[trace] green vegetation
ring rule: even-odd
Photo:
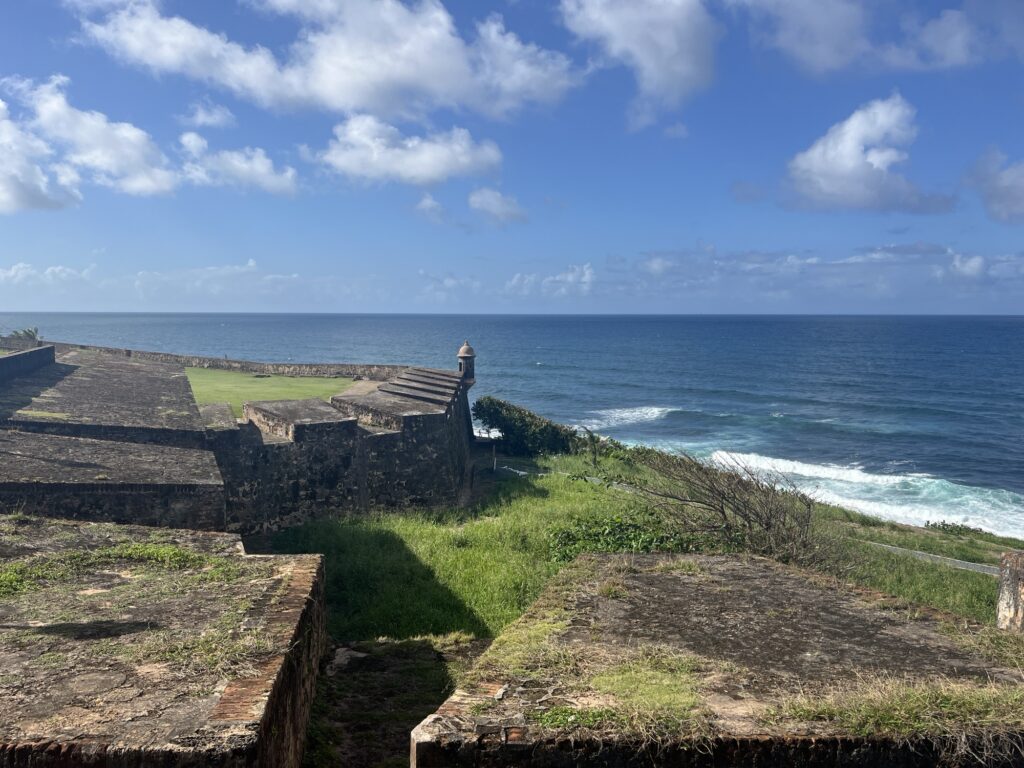
[[[24,341],[39,341],[41,337],[37,327],[29,327],[21,329],[14,330],[9,334],[9,338]]]
[[[491,638],[523,613],[548,581],[576,556],[586,552],[715,551],[714,540],[684,533],[646,506],[641,498],[616,487],[583,480],[561,472],[575,471],[578,457],[541,458],[534,466],[542,475],[499,480],[494,494],[474,509],[385,513],[365,517],[321,520],[275,534],[271,549],[278,552],[317,552],[326,554],[331,633],[340,639],[407,638],[460,631]],[[998,585],[993,577],[916,559],[871,546],[865,540],[890,524],[852,514],[840,524],[833,509],[818,506],[815,515],[822,534],[837,539],[832,561],[820,565],[824,571],[859,585],[885,592],[907,602],[946,611],[960,618],[993,624]],[[987,545],[987,538],[898,526],[891,533],[907,545],[915,535],[928,535],[937,554]],[[1008,544],[1024,549],[1024,541],[1006,540]]]
[[[572,453],[579,448],[581,439],[575,430],[544,418],[526,409],[490,396],[484,396],[475,402],[472,409],[473,417],[489,429],[500,431],[503,450],[511,455],[528,456]]]
[[[66,421],[70,418],[70,414],[61,412],[54,412],[26,409],[22,409],[16,412],[17,416],[27,418],[60,421]]]
[[[1023,545],[1020,541],[961,525],[946,523],[930,524],[923,528],[900,524],[871,517],[851,511],[825,505],[817,505],[817,515],[821,523],[836,533],[860,540],[880,543],[976,563],[998,564],[1001,554],[1009,549],[1017,549]]]
[[[120,563],[138,564],[173,570],[198,569],[199,580],[220,581],[233,581],[243,574],[244,568],[232,558],[201,554],[170,544],[144,543],[124,543],[92,550],[69,550],[56,554],[39,555],[27,559],[10,561],[0,564],[0,598],[27,592],[48,584],[69,581],[91,571]]]
[[[805,695],[793,698],[767,713],[765,720],[771,725],[789,721],[830,723],[850,735],[890,737],[902,741],[925,739],[933,741],[951,764],[964,757],[974,764],[987,765],[1009,755],[1018,755],[1023,745],[1020,735],[1024,728],[1024,686],[1007,684],[950,681],[924,682],[882,678],[865,680],[849,688],[837,688],[825,695]]]
[[[584,703],[532,712],[535,724],[556,730],[614,731],[657,742],[668,734],[703,737],[709,729],[696,681],[702,676],[685,672],[697,662],[655,650],[652,655],[587,656],[555,641],[569,626],[564,604],[572,584],[586,579],[586,553],[649,552],[743,552],[765,538],[689,528],[635,486],[650,482],[653,469],[631,460],[631,453],[611,444],[594,454],[540,455],[532,459],[500,458],[498,464],[529,473],[523,477],[479,475],[482,483],[493,491],[472,508],[457,510],[409,510],[318,521],[272,535],[271,551],[325,553],[330,632],[335,639],[370,654],[369,663],[396,670],[377,677],[359,667],[324,682],[310,733],[311,765],[330,765],[349,756],[335,741],[350,730],[338,723],[371,723],[373,728],[393,729],[380,743],[394,743],[394,755],[402,752],[410,729],[457,685],[504,676],[568,682]],[[997,579],[886,551],[869,542],[879,542],[977,562],[992,562],[1000,548],[1024,548],[1024,543],[958,527],[912,528],[801,500],[794,518],[786,508],[789,491],[753,486],[766,519],[792,524],[813,556],[799,562],[818,570],[823,584],[837,579],[892,595],[885,604],[899,609],[937,609],[948,614],[950,636],[979,654],[1011,668],[1024,657],[1024,646],[1008,645],[987,628],[994,623]],[[450,664],[445,649],[453,638],[497,638],[469,674]],[[700,574],[699,565],[682,558],[660,564],[658,568]],[[614,600],[623,587],[614,577],[593,587]],[[751,486],[748,480],[732,485],[726,486],[736,504]],[[420,694],[415,706],[389,703],[408,700],[413,689]],[[792,555],[782,540],[776,550],[781,560]],[[338,683],[349,674],[361,675],[359,684]],[[410,667],[424,679],[409,682]],[[431,653],[439,660],[429,673]]]
[[[242,415],[242,405],[245,401],[311,399],[316,398],[325,400],[346,390],[352,383],[352,379],[329,377],[292,377],[273,375],[255,375],[250,373],[202,368],[187,368],[186,372],[197,403],[201,405],[213,403],[229,403],[237,418]]]

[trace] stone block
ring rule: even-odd
[[[997,625],[1001,629],[1017,633],[1024,633],[1024,553],[1004,553],[1001,562],[1000,589],[997,607]]]

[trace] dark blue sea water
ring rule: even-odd
[[[0,330],[36,325],[50,339],[186,353],[266,360],[384,362],[456,367],[455,352],[466,337],[478,352],[476,395],[491,394],[518,402],[560,422],[585,425],[622,440],[688,450],[705,457],[736,458],[753,467],[783,471],[819,498],[891,519],[920,523],[930,519],[956,521],[1024,537],[1024,317],[978,318],[896,317],[736,317],[239,315],[0,314]]]

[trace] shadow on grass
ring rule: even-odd
[[[324,553],[329,632],[334,641],[320,678],[308,732],[305,766],[315,768],[339,765],[358,766],[408,765],[409,732],[437,708],[454,689],[452,669],[462,658],[477,655],[486,643],[469,639],[488,636],[486,624],[449,589],[437,581],[433,573],[395,533],[381,528],[371,519],[316,521],[260,541],[246,541],[247,550],[279,553]]]
[[[487,636],[488,630],[484,622],[449,589],[437,581],[433,572],[410,550],[399,536],[376,525],[373,520],[324,520],[286,531],[262,542],[246,541],[247,552],[256,550],[280,554],[319,553],[325,556],[328,631],[337,642],[348,642],[386,637],[397,640],[461,632],[477,637]]]

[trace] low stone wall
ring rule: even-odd
[[[95,351],[127,357],[179,365],[186,367],[205,368],[271,375],[325,377],[346,377],[382,381],[389,380],[405,370],[408,366],[379,364],[339,363],[286,363],[249,361],[118,348],[62,342],[50,343],[58,354],[77,349]],[[36,348],[37,343],[0,336],[0,347],[27,350]]]
[[[1017,552],[1004,554],[1001,561],[1000,578],[1000,590],[997,608],[997,626],[1001,629],[1017,633],[1024,633],[1024,553]]]
[[[0,355],[0,381],[5,381],[28,374],[44,366],[55,363],[55,348],[51,345],[46,346],[26,348],[21,351],[6,355]]]
[[[95,483],[24,482],[20,483],[3,483],[0,487],[0,512],[16,512],[49,517],[211,531],[226,531],[225,493],[221,485],[158,485]]]

